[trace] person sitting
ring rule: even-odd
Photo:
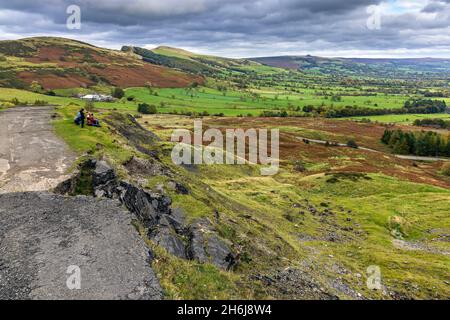
[[[100,125],[99,120],[95,118],[93,113],[89,113],[87,120],[88,118],[88,125],[91,126],[100,127]]]
[[[93,124],[93,117],[92,113],[88,113],[86,118],[87,122],[88,127],[89,126],[92,126]]]

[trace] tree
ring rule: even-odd
[[[392,133],[393,132],[389,130],[385,130],[383,135],[381,141],[386,144],[389,144],[390,138],[391,140]]]
[[[115,98],[120,99],[124,97],[125,95],[125,93],[123,89],[119,87],[115,87],[112,91],[112,96]]]
[[[398,154],[404,155],[409,154],[409,147],[407,142],[406,139],[402,139],[402,140],[397,141],[393,148],[393,153]]]
[[[358,149],[356,148],[360,148],[359,147],[356,142],[355,140],[351,139],[349,141],[348,139],[347,145],[348,147]]]
[[[155,105],[150,105],[146,103],[142,103],[138,105],[138,112],[142,113],[143,114],[155,114],[157,113],[157,109]]]
[[[34,81],[33,81],[30,86],[30,88],[32,91],[37,93],[43,91],[43,87],[38,83],[40,82]]]
[[[152,95],[154,93],[153,88],[153,84],[151,82],[147,82],[146,81],[145,86],[148,90],[149,94]]]
[[[93,112],[95,108],[94,102],[90,100],[88,100],[87,102],[86,100],[85,106],[85,110],[89,112]]]

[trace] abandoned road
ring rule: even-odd
[[[162,292],[158,280],[150,265],[148,248],[132,224],[132,215],[117,201],[83,196],[69,197],[55,194],[47,191],[66,178],[66,171],[77,158],[53,132],[51,123],[52,107],[17,107],[0,112],[0,215],[0,300],[25,299],[47,300],[52,299],[162,299]],[[79,129],[74,126],[74,134]]]
[[[64,142],[55,136],[50,120],[54,108],[45,106],[37,107],[16,107],[0,112],[0,120],[2,124],[0,128],[0,193],[27,191],[42,191],[49,190],[54,187],[60,182],[66,179],[65,173],[75,159],[75,155],[70,152]]]

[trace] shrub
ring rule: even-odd
[[[6,107],[6,108],[15,106],[13,103],[9,102],[1,102],[0,105],[2,107]]]
[[[294,170],[300,172],[305,172],[306,170],[306,168],[304,164],[301,160],[296,160],[293,165]]]
[[[150,105],[146,103],[142,103],[138,105],[138,112],[144,114],[155,114],[157,113],[157,109],[155,105]]]
[[[123,89],[119,87],[115,87],[112,91],[112,96],[115,98],[120,99],[124,97],[125,95],[125,93]]]
[[[347,145],[348,147],[357,149],[358,147],[357,142],[356,144],[355,140],[351,139],[347,141]]]
[[[39,93],[40,92],[42,92],[43,88],[39,83],[40,82],[34,81],[33,81],[30,86],[31,91]]]
[[[48,103],[47,101],[41,100],[35,100],[34,103],[34,105],[40,106],[47,105]]]
[[[85,110],[89,112],[93,112],[95,107],[94,102],[92,101],[86,101],[85,108]]]
[[[447,176],[450,176],[450,163],[445,163],[442,167],[442,173]]]

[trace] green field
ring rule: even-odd
[[[347,118],[345,119],[360,120],[369,119],[370,121],[377,122],[388,123],[411,124],[418,119],[441,119],[450,120],[450,114],[404,114],[400,115],[385,115],[377,116],[357,117]]]

